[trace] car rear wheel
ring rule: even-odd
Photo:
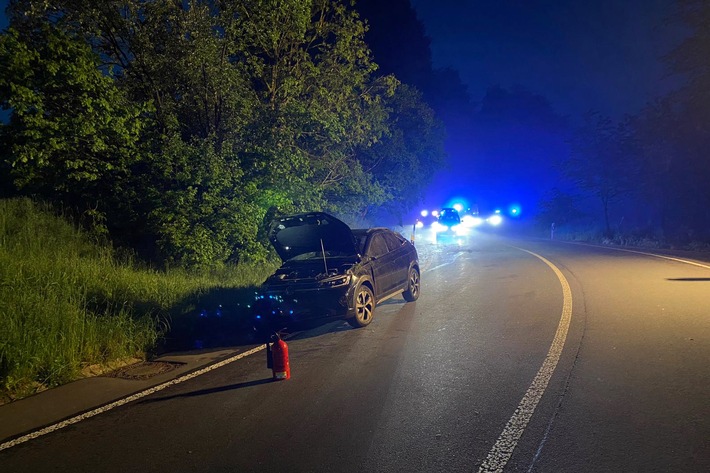
[[[411,268],[409,272],[407,289],[403,293],[403,297],[406,301],[411,302],[415,301],[418,299],[420,292],[420,276],[419,271],[415,268]]]
[[[368,286],[362,285],[358,287],[355,298],[355,312],[354,316],[348,319],[348,323],[355,328],[360,328],[369,325],[374,314],[375,304],[374,296],[371,289]]]

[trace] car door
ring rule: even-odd
[[[371,235],[366,253],[368,257],[372,258],[371,262],[375,288],[376,298],[380,297],[392,290],[394,284],[393,280],[394,260],[395,255],[391,254],[389,250],[385,239],[381,232],[376,232]]]
[[[391,232],[383,232],[383,235],[387,244],[390,254],[393,260],[392,275],[392,288],[400,287],[406,283],[408,278],[409,260],[409,255],[405,247],[406,241]]]

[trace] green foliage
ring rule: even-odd
[[[403,84],[398,87],[394,95],[385,102],[391,111],[391,118],[387,132],[376,144],[364,150],[361,160],[372,173],[385,195],[380,203],[370,198],[369,206],[383,205],[391,214],[400,215],[409,210],[420,201],[431,176],[443,166],[445,157],[444,146],[445,135],[443,126],[422,98],[420,93],[414,88]]]
[[[0,98],[3,108],[13,110],[9,126],[4,131],[5,145],[9,151],[13,174],[19,187],[27,187],[48,197],[56,192],[75,199],[82,198],[99,199],[101,194],[111,190],[97,187],[111,181],[136,159],[136,146],[144,125],[139,116],[143,109],[128,102],[127,98],[117,89],[111,77],[104,74],[98,69],[98,58],[84,42],[51,25],[44,24],[39,28],[22,34],[13,28],[0,37],[0,62],[3,66],[0,75]]]
[[[40,211],[30,200],[0,200],[0,335],[0,390],[20,392],[35,385],[52,386],[75,378],[83,363],[95,363],[130,356],[139,356],[155,343],[158,333],[154,318],[165,301],[155,300],[153,313],[133,314],[133,307],[136,302],[145,300],[147,287],[138,286],[139,281],[127,279],[125,270],[114,263],[109,249],[91,244],[87,237],[60,219]]]
[[[149,217],[150,227],[160,238],[158,243],[166,261],[198,268],[220,267],[227,263],[235,263],[241,260],[264,261],[267,255],[266,248],[257,242],[256,235],[265,213],[267,202],[262,206],[258,205],[258,191],[254,185],[243,180],[243,173],[238,162],[230,158],[224,145],[221,154],[216,151],[213,140],[203,140],[188,145],[178,138],[174,138],[164,144],[160,161],[155,165],[162,173],[152,181],[158,185],[148,189],[144,198],[154,203]]]
[[[46,3],[20,0],[11,5],[11,31],[3,36],[1,53],[11,67],[1,89],[3,104],[12,111],[11,130],[3,134],[18,184],[27,195],[33,192],[86,214],[114,239],[168,265],[217,269],[235,261],[264,261],[269,251],[263,232],[264,219],[279,213],[323,209],[343,215],[362,215],[375,206],[399,213],[417,200],[443,156],[442,128],[419,96],[390,76],[380,77],[363,38],[367,28],[349,4],[339,0],[237,0],[214,2],[56,0]]]
[[[157,271],[138,267],[130,258],[120,261],[109,247],[94,244],[87,234],[52,214],[50,208],[35,204],[27,199],[0,200],[0,392],[21,396],[43,387],[56,385],[78,377],[83,366],[129,357],[143,358],[153,348],[163,331],[175,325],[185,325],[191,313],[187,311],[210,292],[222,288],[250,287],[260,283],[274,267],[269,264],[229,266],[218,272]]]

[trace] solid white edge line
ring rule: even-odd
[[[233,362],[265,349],[265,344],[243,352],[221,361],[161,384],[97,408],[86,412],[17,438],[0,444],[0,451],[7,449],[74,424],[137,400],[188,380],[192,379],[208,372],[222,367]]]
[[[705,264],[693,261],[680,258],[641,251],[637,250],[633,250],[622,248],[612,247],[597,245],[593,245],[582,243],[570,242],[564,241],[560,242],[574,245],[578,245],[611,250],[632,253],[653,257],[659,258],[696,266],[707,269],[710,269],[710,265]]]
[[[505,466],[511,457],[514,450],[547,387],[560,358],[566,339],[571,321],[572,309],[572,295],[570,287],[562,272],[552,263],[540,255],[518,247],[512,247],[537,257],[550,267],[556,275],[561,283],[563,294],[563,304],[561,317],[553,340],[547,355],[543,363],[521,401],[478,471],[482,473],[502,472]]]
[[[692,261],[679,258],[651,253],[644,252],[635,250],[631,250],[619,248],[608,248],[614,250],[644,255],[659,258],[673,261],[687,264],[696,266],[707,269],[710,269],[710,265],[708,265]]]

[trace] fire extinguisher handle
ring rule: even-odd
[[[273,353],[269,342],[266,343],[267,364],[267,369],[272,369],[273,367]]]

